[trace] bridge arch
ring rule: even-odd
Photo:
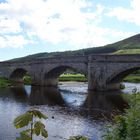
[[[114,72],[107,80],[107,86],[108,84],[109,88],[114,89],[119,89],[120,88],[120,84],[123,80],[124,78],[130,74],[131,74],[136,71],[139,70],[140,70],[140,66],[128,66],[130,67],[126,67],[116,70],[118,71],[114,71]]]
[[[58,81],[58,79],[60,75],[64,73],[67,69],[69,69],[78,73],[84,74],[87,78],[87,73],[82,69],[79,68],[81,67],[74,66],[60,65],[58,66],[56,66],[52,68],[48,71],[45,73],[44,77],[45,85],[50,86],[52,86],[57,87],[59,79]]]
[[[23,83],[23,77],[27,74],[29,74],[29,71],[27,69],[23,68],[15,68],[11,73],[9,78],[14,81],[17,82]]]

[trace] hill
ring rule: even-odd
[[[140,34],[138,34],[136,35],[123,40],[117,42],[112,44],[110,44],[103,46],[99,47],[95,47],[84,49],[82,49],[74,51],[57,52],[47,53],[48,52],[40,53],[36,54],[27,56],[26,57],[18,58],[10,60],[10,61],[14,61],[29,60],[33,59],[44,58],[60,56],[67,56],[78,55],[82,55],[99,54],[113,54],[111,53],[116,54],[140,54]]]

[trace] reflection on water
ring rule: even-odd
[[[112,118],[115,114],[121,113],[127,106],[128,108],[128,103],[123,99],[121,93],[119,95],[118,92],[88,92],[88,95],[85,101],[83,106],[88,110],[86,113],[91,116],[95,119],[107,119],[107,120]]]
[[[59,85],[59,89],[54,88],[38,87],[24,86],[26,87],[17,87],[9,89],[0,89],[0,129],[1,127],[0,134],[0,140],[8,140],[15,139],[18,134],[18,130],[14,128],[12,123],[15,117],[25,112],[31,107],[36,107],[44,113],[48,115],[49,119],[45,122],[47,126],[49,132],[49,136],[48,140],[62,140],[67,138],[72,135],[85,135],[91,138],[91,140],[100,140],[102,133],[103,125],[108,122],[111,117],[112,119],[112,114],[116,114],[122,112],[126,108],[127,104],[123,99],[120,92],[120,94],[113,92],[114,93],[108,92],[87,92],[87,83],[64,83],[61,85]]]
[[[45,105],[43,104],[52,105],[58,105],[63,106],[65,103],[62,96],[57,88],[49,87],[51,88],[33,86],[31,89],[31,93],[29,97],[29,101],[31,105]]]

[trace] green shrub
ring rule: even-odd
[[[23,78],[24,84],[29,85],[31,85],[31,77],[29,75],[25,75]]]
[[[136,93],[138,94],[133,93],[135,94],[131,95],[130,100],[129,98],[130,104],[130,108],[128,109],[126,109],[126,111],[124,115],[120,115],[115,117],[115,125],[110,125],[105,134],[104,137],[105,140],[140,140],[140,94]]]

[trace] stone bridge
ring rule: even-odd
[[[23,76],[27,73],[31,76],[32,81],[32,85],[45,86],[57,86],[58,82],[58,78],[60,74],[61,74],[69,68],[70,69],[76,70],[78,72],[83,74],[87,77],[88,81],[88,89],[91,90],[99,90],[103,91],[110,90],[115,90],[120,88],[120,83],[124,77],[137,70],[140,69],[140,55],[92,55],[88,56],[75,56],[61,57],[47,58],[43,58],[27,61],[26,60],[18,61],[10,61],[0,62],[0,77],[4,77],[17,81],[22,81]]]

